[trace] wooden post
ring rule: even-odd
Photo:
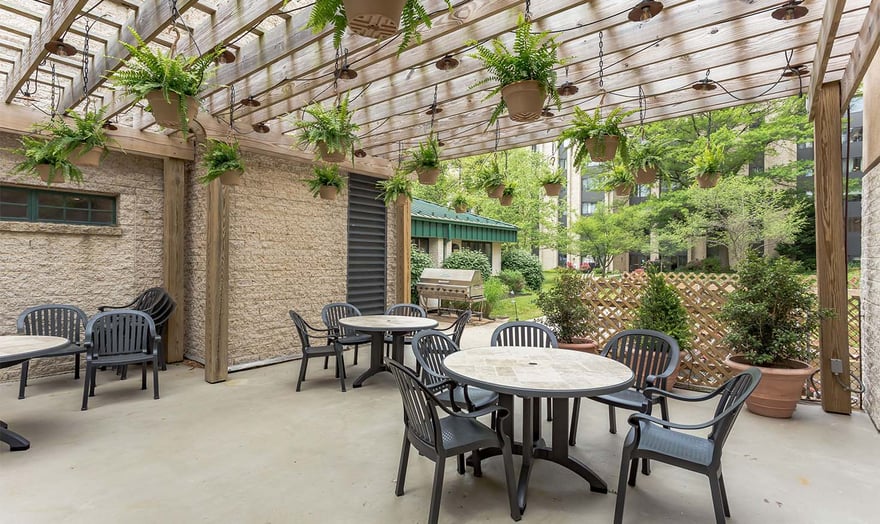
[[[864,90],[863,133],[864,137],[862,170],[866,175],[874,170],[880,163],[880,51],[874,57],[872,62],[868,68],[863,82]]]
[[[398,303],[409,303],[411,299],[411,270],[410,266],[411,258],[411,199],[405,199],[403,205],[397,206],[398,216],[398,239],[399,245],[397,267],[397,291]]]
[[[226,203],[227,199],[226,188],[216,179],[208,185],[207,213],[206,296],[205,321],[205,380],[210,383],[226,381],[228,373],[228,216]]]
[[[839,384],[849,384],[849,365],[845,236],[845,226],[843,213],[840,91],[840,82],[825,83],[819,92],[816,102],[815,135],[815,188],[818,296],[820,305],[835,312],[835,317],[822,320],[820,331],[820,359],[823,409],[828,412],[851,414],[850,393]],[[831,359],[841,359],[844,373],[836,377],[831,372]]]
[[[185,165],[184,161],[178,159],[166,158],[164,164],[163,267],[163,280],[165,288],[176,303],[176,308],[168,320],[163,346],[166,362],[178,362],[184,359],[184,329],[185,271],[184,257],[185,249]]]

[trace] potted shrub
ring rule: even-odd
[[[73,120],[73,127],[61,116],[56,114],[49,122],[35,125],[35,129],[50,133],[56,146],[67,153],[70,161],[76,165],[91,167],[99,166],[100,161],[106,154],[106,147],[111,140],[103,127],[105,120],[104,115],[106,111],[106,106],[96,111],[87,111],[82,115],[70,110],[65,114]]]
[[[541,309],[544,315],[544,323],[549,326],[558,339],[560,348],[594,352],[598,349],[597,344],[586,337],[594,330],[594,316],[592,308],[584,300],[588,284],[586,279],[575,270],[570,268],[559,268],[556,282],[547,289],[539,291],[534,303]]]
[[[606,191],[614,191],[616,196],[621,197],[628,197],[635,186],[635,181],[632,173],[630,169],[626,164],[619,162],[615,162],[609,166],[609,169],[600,175],[603,181],[603,186]]]
[[[24,156],[24,160],[13,167],[13,173],[35,173],[47,184],[63,183],[66,179],[79,183],[83,180],[81,170],[68,160],[68,153],[58,141],[26,136],[20,138],[21,147],[12,152]]]
[[[620,126],[624,119],[635,111],[624,112],[622,108],[616,106],[603,120],[598,106],[592,115],[576,106],[573,111],[575,115],[570,126],[560,134],[559,141],[568,140],[574,149],[574,166],[580,167],[590,159],[595,162],[610,161],[614,159],[616,152],[620,149],[622,160],[628,161],[627,137],[624,131]]]
[[[354,112],[349,109],[349,99],[347,95],[334,106],[327,108],[319,102],[309,105],[303,111],[313,120],[299,120],[293,123],[299,131],[298,143],[304,149],[313,145],[323,161],[335,163],[343,162],[347,154],[358,140],[356,133],[359,129],[358,125],[350,121]]]
[[[516,182],[508,182],[505,186],[499,199],[500,205],[505,206],[510,206],[516,193]]]
[[[219,177],[221,184],[235,186],[239,185],[244,169],[238,142],[229,143],[221,140],[208,138],[202,158],[202,164],[206,171],[204,175],[199,179],[201,183],[206,184]]]
[[[728,331],[725,340],[733,352],[725,363],[737,372],[752,366],[758,367],[763,373],[761,383],[747,401],[747,408],[755,414],[779,418],[790,418],[795,410],[806,380],[815,371],[808,363],[815,355],[812,345],[812,339],[821,319],[831,316],[832,311],[818,307],[817,299],[806,279],[800,275],[799,263],[784,258],[766,259],[751,251],[739,265],[737,273],[739,277],[736,290],[729,295],[720,315],[721,320],[726,322]]]
[[[689,174],[695,177],[700,187],[705,189],[714,187],[720,178],[724,157],[723,147],[720,145],[713,146],[708,143],[705,148],[698,154],[694,158],[691,166],[688,170]]]
[[[473,41],[467,44],[475,47],[475,53],[468,55],[481,61],[489,73],[488,77],[473,84],[470,89],[489,83],[494,85],[485,99],[501,94],[501,100],[490,115],[489,125],[493,124],[506,108],[511,119],[520,122],[528,122],[540,119],[549,93],[552,104],[561,109],[561,101],[555,87],[557,77],[554,68],[564,62],[557,57],[558,45],[548,32],[532,33],[530,23],[521,14],[515,32],[512,49],[508,49],[500,39],[494,39],[489,46]]]
[[[222,52],[224,48],[218,48],[201,56],[195,57],[167,54],[149,47],[134,30],[129,28],[136,40],[137,46],[121,42],[131,55],[124,63],[126,67],[112,72],[110,79],[115,86],[122,87],[125,93],[147,100],[149,108],[158,124],[163,127],[180,130],[186,136],[189,129],[189,121],[196,117],[198,110],[198,101],[196,97],[199,92],[206,77],[212,70],[215,60]]]
[[[464,193],[457,193],[453,198],[451,204],[454,209],[457,213],[463,213],[468,211],[469,203],[467,197]]]
[[[380,196],[384,201],[387,207],[396,204],[401,204],[407,199],[412,199],[412,181],[408,176],[406,172],[398,171],[388,179],[379,181],[377,185],[381,192]]]
[[[409,151],[410,157],[404,162],[402,167],[405,172],[417,172],[419,182],[424,185],[434,185],[440,173],[440,149],[439,142],[435,134],[431,132],[425,141],[420,143],[417,147]]]
[[[641,185],[648,185],[656,182],[658,174],[658,170],[668,153],[669,148],[667,142],[657,142],[642,139],[644,140],[630,141],[630,149],[629,154],[630,166],[635,174],[635,183]]]
[[[480,187],[486,190],[488,198],[501,198],[505,187],[505,179],[498,165],[497,160],[493,158],[483,164],[478,176],[480,183]]]
[[[316,164],[313,168],[313,177],[307,181],[308,186],[310,191],[314,197],[320,196],[320,198],[327,200],[335,200],[339,191],[343,189],[345,185],[345,178],[340,174],[338,166],[334,164]]]
[[[566,178],[563,171],[560,169],[556,169],[545,174],[539,178],[539,182],[543,187],[547,196],[556,197],[560,195],[562,187],[566,184]]]

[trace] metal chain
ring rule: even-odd
[[[600,89],[604,89],[604,65],[603,61],[604,55],[604,51],[603,32],[598,32],[599,40],[598,48],[599,68],[598,75],[599,79],[598,84]]]
[[[84,40],[82,54],[82,96],[85,101],[85,109],[86,113],[88,110],[90,99],[88,95],[89,73],[89,52],[90,30],[94,23],[95,22],[85,22]]]
[[[437,102],[438,86],[439,85],[435,84],[434,89],[433,101],[431,107],[431,116],[430,129],[433,133],[434,125],[435,115],[437,111]]]
[[[641,85],[640,85],[638,89],[639,99],[639,111],[640,129],[641,127],[644,134],[644,121],[646,114],[647,109],[647,105],[645,93]]]
[[[499,124],[498,120],[496,120],[495,133],[495,138],[494,151],[497,153],[499,142],[499,135],[500,131]]]
[[[54,118],[56,115],[56,82],[57,78],[56,73],[55,64],[53,61],[51,64],[51,116]]]
[[[230,109],[229,114],[229,125],[231,130],[233,127],[233,123],[235,96],[235,89],[234,84],[230,84],[229,95],[229,105]]]
[[[531,2],[530,0],[526,0],[525,3],[525,10],[524,17],[526,21],[527,22],[531,22],[532,16],[530,9]]]

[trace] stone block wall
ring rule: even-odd
[[[161,160],[111,152],[98,168],[83,168],[84,182],[59,184],[57,189],[118,195],[117,208],[118,226],[112,227],[0,221],[0,312],[0,334],[14,334],[17,315],[29,306],[50,303],[72,304],[82,308],[88,316],[97,313],[97,306],[127,304],[144,289],[162,284],[162,266],[163,164]],[[18,146],[17,136],[0,133],[0,182],[31,187],[47,188],[36,176],[11,175],[12,167],[21,159],[7,150]],[[37,359],[31,364],[30,375],[37,376],[71,372],[72,359]],[[0,370],[0,380],[18,380],[19,366]]]
[[[862,373],[866,390],[863,396],[864,409],[870,414],[875,425],[880,429],[880,321],[880,246],[880,165],[864,175],[862,190],[862,237],[861,282],[862,338],[861,344],[862,358]]]

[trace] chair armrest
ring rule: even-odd
[[[696,424],[684,424],[666,421],[643,413],[633,413],[628,419],[628,423],[634,427],[638,427],[640,421],[650,422],[654,424],[687,431],[704,429],[711,426],[717,422],[717,417],[707,422]]]
[[[464,413],[460,412],[454,413],[454,416],[466,418],[477,418],[494,412],[498,413],[499,417],[503,418],[509,416],[509,409],[499,406],[488,406],[484,408],[476,411]]]
[[[704,401],[714,397],[714,396],[718,395],[721,389],[712,392],[708,394],[695,397],[686,396],[670,392],[654,387],[650,387],[643,390],[643,394],[650,399],[655,395],[667,397],[686,402],[695,402]]]
[[[104,312],[108,310],[129,309],[137,303],[137,298],[136,300],[128,304],[120,306],[116,306],[104,305],[97,308],[99,312]]]

